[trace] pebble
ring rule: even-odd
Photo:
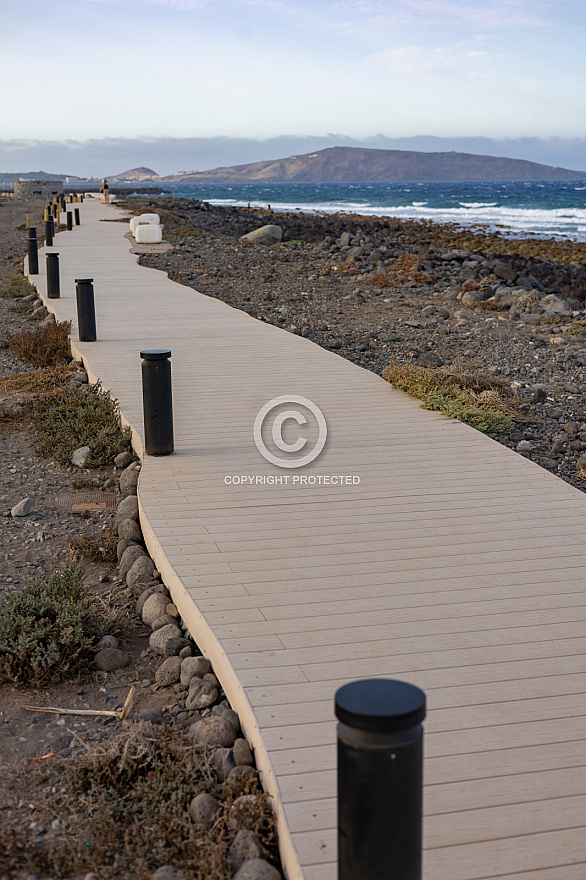
[[[125,580],[127,575],[131,568],[138,559],[147,555],[144,549],[139,545],[133,542],[129,542],[129,544],[124,551],[119,563],[119,574],[121,579]]]
[[[97,649],[102,650],[107,648],[111,648],[115,649],[119,647],[119,641],[115,636],[111,635],[105,635],[100,639],[96,645]]]
[[[124,451],[115,456],[114,461],[114,465],[119,469],[124,469],[130,465],[133,461],[133,455],[128,451]]]
[[[262,848],[258,838],[250,829],[241,829],[236,836],[228,851],[228,860],[233,871],[238,871],[248,860],[259,859],[262,855]]]
[[[126,582],[129,587],[131,587],[138,583],[146,583],[151,578],[154,567],[152,560],[147,556],[141,556],[133,563],[126,576]]]
[[[239,738],[234,742],[233,751],[233,756],[236,765],[241,766],[247,765],[248,766],[254,766],[254,756],[247,741],[243,738]]]
[[[222,809],[221,804],[212,796],[207,793],[201,793],[194,797],[189,806],[189,813],[195,825],[210,827]]]
[[[12,517],[23,517],[29,515],[35,511],[35,504],[32,498],[27,497],[16,504],[11,510]]]
[[[159,618],[166,613],[166,609],[168,602],[167,597],[160,593],[154,592],[147,597],[143,604],[141,615],[143,621],[147,626],[151,626]],[[175,621],[169,619],[168,623],[174,623]]]
[[[181,638],[181,630],[174,624],[169,624],[152,633],[149,639],[149,647],[158,654],[164,654],[166,643],[169,639],[177,639]]]
[[[181,667],[181,685],[188,686],[193,677],[203,678],[203,676],[211,671],[211,664],[205,657],[188,657],[183,660]]]
[[[138,543],[142,543],[142,533],[138,524],[135,520],[127,518],[118,522],[118,534],[119,538],[129,540]]]
[[[169,657],[159,666],[155,673],[155,680],[158,685],[162,687],[168,687],[173,685],[179,681],[181,670],[181,659],[178,657]]]
[[[71,464],[76,467],[81,468],[86,468],[91,460],[91,450],[89,446],[83,446],[74,451],[71,456]]]
[[[280,872],[265,860],[259,859],[251,859],[246,861],[233,877],[232,880],[282,880]]]
[[[221,717],[216,716],[212,716],[199,721],[190,727],[190,732],[194,737],[197,744],[204,745],[221,746],[231,748],[236,738],[236,731],[230,722]]]
[[[125,498],[118,504],[115,515],[115,520],[117,523],[123,520],[128,519],[138,520],[139,514],[139,509],[137,496],[131,495]]]
[[[198,678],[192,678],[189,687],[189,693],[185,705],[187,710],[199,710],[207,708],[213,705],[218,698],[219,693],[217,687],[211,683]]]
[[[120,491],[123,496],[132,494],[137,495],[137,486],[140,472],[137,464],[133,462],[133,463],[123,470],[120,475],[119,481]]]
[[[131,661],[130,655],[117,648],[109,647],[101,650],[97,653],[94,659],[95,666],[100,670],[108,672],[116,669],[125,667],[129,665]]]

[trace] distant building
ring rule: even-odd
[[[48,198],[50,199],[63,194],[63,181],[59,180],[21,180],[14,182],[14,196],[15,200],[31,201],[37,200],[44,201]]]

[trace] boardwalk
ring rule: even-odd
[[[139,350],[156,347],[172,348],[176,454],[163,458],[145,457],[139,488],[141,518],[148,546],[198,644],[210,659],[256,750],[257,762],[278,810],[283,857],[290,880],[336,880],[334,692],[339,685],[360,677],[399,677],[424,688],[428,696],[425,749],[425,880],[583,880],[586,876],[586,545],[586,496],[516,454],[463,425],[427,411],[382,380],[335,355],[137,265],[121,223],[99,221],[118,217],[116,209],[88,200],[81,206],[83,225],[54,239],[61,257],[62,299],[47,302],[60,319],[74,319],[73,339],[91,374],[113,392],[142,449],[142,411]],[[277,396],[294,394],[310,399],[326,415],[329,439],[321,456],[298,472],[275,467],[262,457],[253,442],[253,424],[261,406]],[[94,277],[99,342],[77,343],[73,278]],[[358,476],[350,485],[301,485],[293,476]],[[288,485],[234,485],[233,477],[287,475]]]

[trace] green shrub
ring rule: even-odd
[[[28,282],[25,278],[15,277],[0,289],[0,297],[3,298],[19,299],[37,292],[36,288]]]
[[[58,402],[39,415],[37,422],[38,437],[37,452],[43,456],[53,458],[65,467],[70,463],[72,452],[83,446],[89,446],[91,450],[91,465],[97,467],[110,463],[118,453],[127,449],[131,438],[131,429],[121,427],[118,405],[100,385],[92,385],[82,389],[81,393],[71,390],[66,391]]]
[[[58,680],[85,669],[94,656],[96,644],[102,636],[117,628],[117,618],[111,613],[103,611],[97,598],[87,595],[82,586],[84,570],[78,562],[73,562],[65,569],[39,581],[30,583],[20,591],[9,596],[6,605],[0,611],[0,681],[39,685]]]
[[[521,420],[521,414],[510,388],[503,382],[495,378],[471,373],[458,366],[439,369],[432,371],[421,367],[392,365],[383,371],[382,376],[394,386],[421,400],[423,409],[441,412],[466,424],[492,437],[509,433],[513,428],[515,420]]]

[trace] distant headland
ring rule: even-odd
[[[159,182],[171,183],[296,182],[300,183],[353,182],[448,181],[459,180],[541,180],[586,179],[586,171],[574,171],[523,160],[455,152],[425,152],[369,149],[349,147],[333,147],[310,153],[277,160],[270,160],[198,172],[187,172],[156,178]]]

